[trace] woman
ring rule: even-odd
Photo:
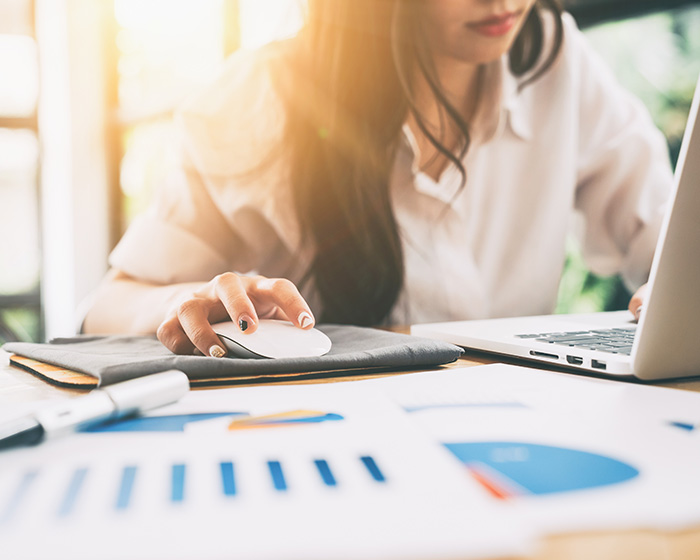
[[[573,209],[583,218],[583,249],[591,269],[604,274],[621,273],[631,288],[645,282],[671,177],[665,143],[641,105],[618,87],[555,0],[310,0],[308,24],[296,39],[232,57],[218,82],[179,112],[178,121],[182,136],[182,166],[158,195],[148,213],[136,221],[110,257],[112,268],[85,321],[86,332],[154,332],[175,353],[225,354],[209,323],[232,319],[246,332],[254,332],[260,317],[286,318],[301,328],[313,327],[315,309],[322,321],[370,325],[547,313],[553,309],[565,254],[564,244]]]

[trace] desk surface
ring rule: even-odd
[[[621,559],[648,560],[694,560],[700,558],[700,528],[693,530],[673,533],[641,530],[636,531],[581,533],[550,536],[542,541],[542,545],[534,559],[539,560],[617,560]],[[9,366],[9,354],[0,351],[0,408],[6,405],[52,398],[59,396],[77,396],[85,392],[54,387],[24,371]],[[469,354],[448,367],[468,367],[494,362],[493,358]],[[659,385],[685,390],[700,391],[700,380],[664,382]],[[378,375],[314,381],[295,382],[294,383],[343,382],[384,376]]]

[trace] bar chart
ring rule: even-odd
[[[345,485],[357,487],[359,483],[384,485],[389,481],[378,461],[371,455],[360,455],[354,458],[356,469],[365,480],[348,481],[339,476],[333,460],[317,457],[304,462],[304,466],[308,469],[306,480],[315,479],[317,485],[330,491],[337,490]],[[55,519],[70,517],[80,506],[96,468],[79,466],[66,472],[62,487],[57,488],[52,498],[55,503]],[[145,491],[141,480],[143,467],[137,464],[125,464],[120,469],[112,482],[112,498],[102,505],[102,511],[128,512],[132,506],[137,493]],[[160,502],[160,506],[170,505],[176,507],[186,503],[192,498],[192,478],[202,475],[202,468],[197,474],[187,462],[178,462],[163,466],[160,476],[168,481],[168,494],[150,498]],[[23,509],[23,502],[38,499],[34,489],[41,483],[42,471],[38,469],[17,473],[13,491],[0,502],[0,531],[3,526],[10,525]],[[261,498],[270,493],[284,494],[296,491],[294,478],[290,474],[285,461],[278,459],[259,461],[257,467],[267,478],[267,488],[260,492]],[[234,499],[246,488],[247,480],[240,475],[238,462],[231,460],[221,460],[215,465],[219,480],[212,486],[221,498]],[[348,471],[348,465],[344,465],[342,470]],[[209,500],[217,496],[207,496]]]

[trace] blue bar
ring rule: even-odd
[[[137,466],[126,466],[123,470],[115,508],[118,510],[124,510],[129,507],[136,475],[137,471]]]
[[[87,474],[88,470],[87,468],[81,468],[75,470],[72,477],[65,495],[60,505],[58,512],[58,517],[63,517],[67,516],[72,512],[77,501],[78,496]]]
[[[272,478],[273,484],[276,490],[281,491],[287,491],[287,484],[279,461],[268,461],[268,467]]]
[[[384,482],[386,481],[385,477],[379,468],[374,460],[371,456],[362,456],[361,460],[370,473],[374,480],[380,482]]]
[[[176,464],[172,466],[172,478],[171,501],[174,502],[179,503],[184,500],[184,489],[185,483],[186,465],[182,464]]]
[[[227,496],[236,496],[236,487],[234,475],[234,467],[232,462],[221,462],[220,465],[223,487],[224,494]]]
[[[328,486],[337,486],[337,482],[326,460],[315,460],[314,462],[319,472],[324,483]]]
[[[15,514],[33,482],[37,478],[38,474],[36,471],[29,471],[24,474],[19,484],[15,489],[4,509],[0,511],[0,525],[8,523]]]

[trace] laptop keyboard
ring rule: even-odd
[[[630,355],[637,325],[633,326],[608,329],[568,332],[546,333],[533,334],[531,333],[514,335],[523,339],[532,339],[539,342],[543,342],[560,346],[566,346],[600,351],[615,354]]]

